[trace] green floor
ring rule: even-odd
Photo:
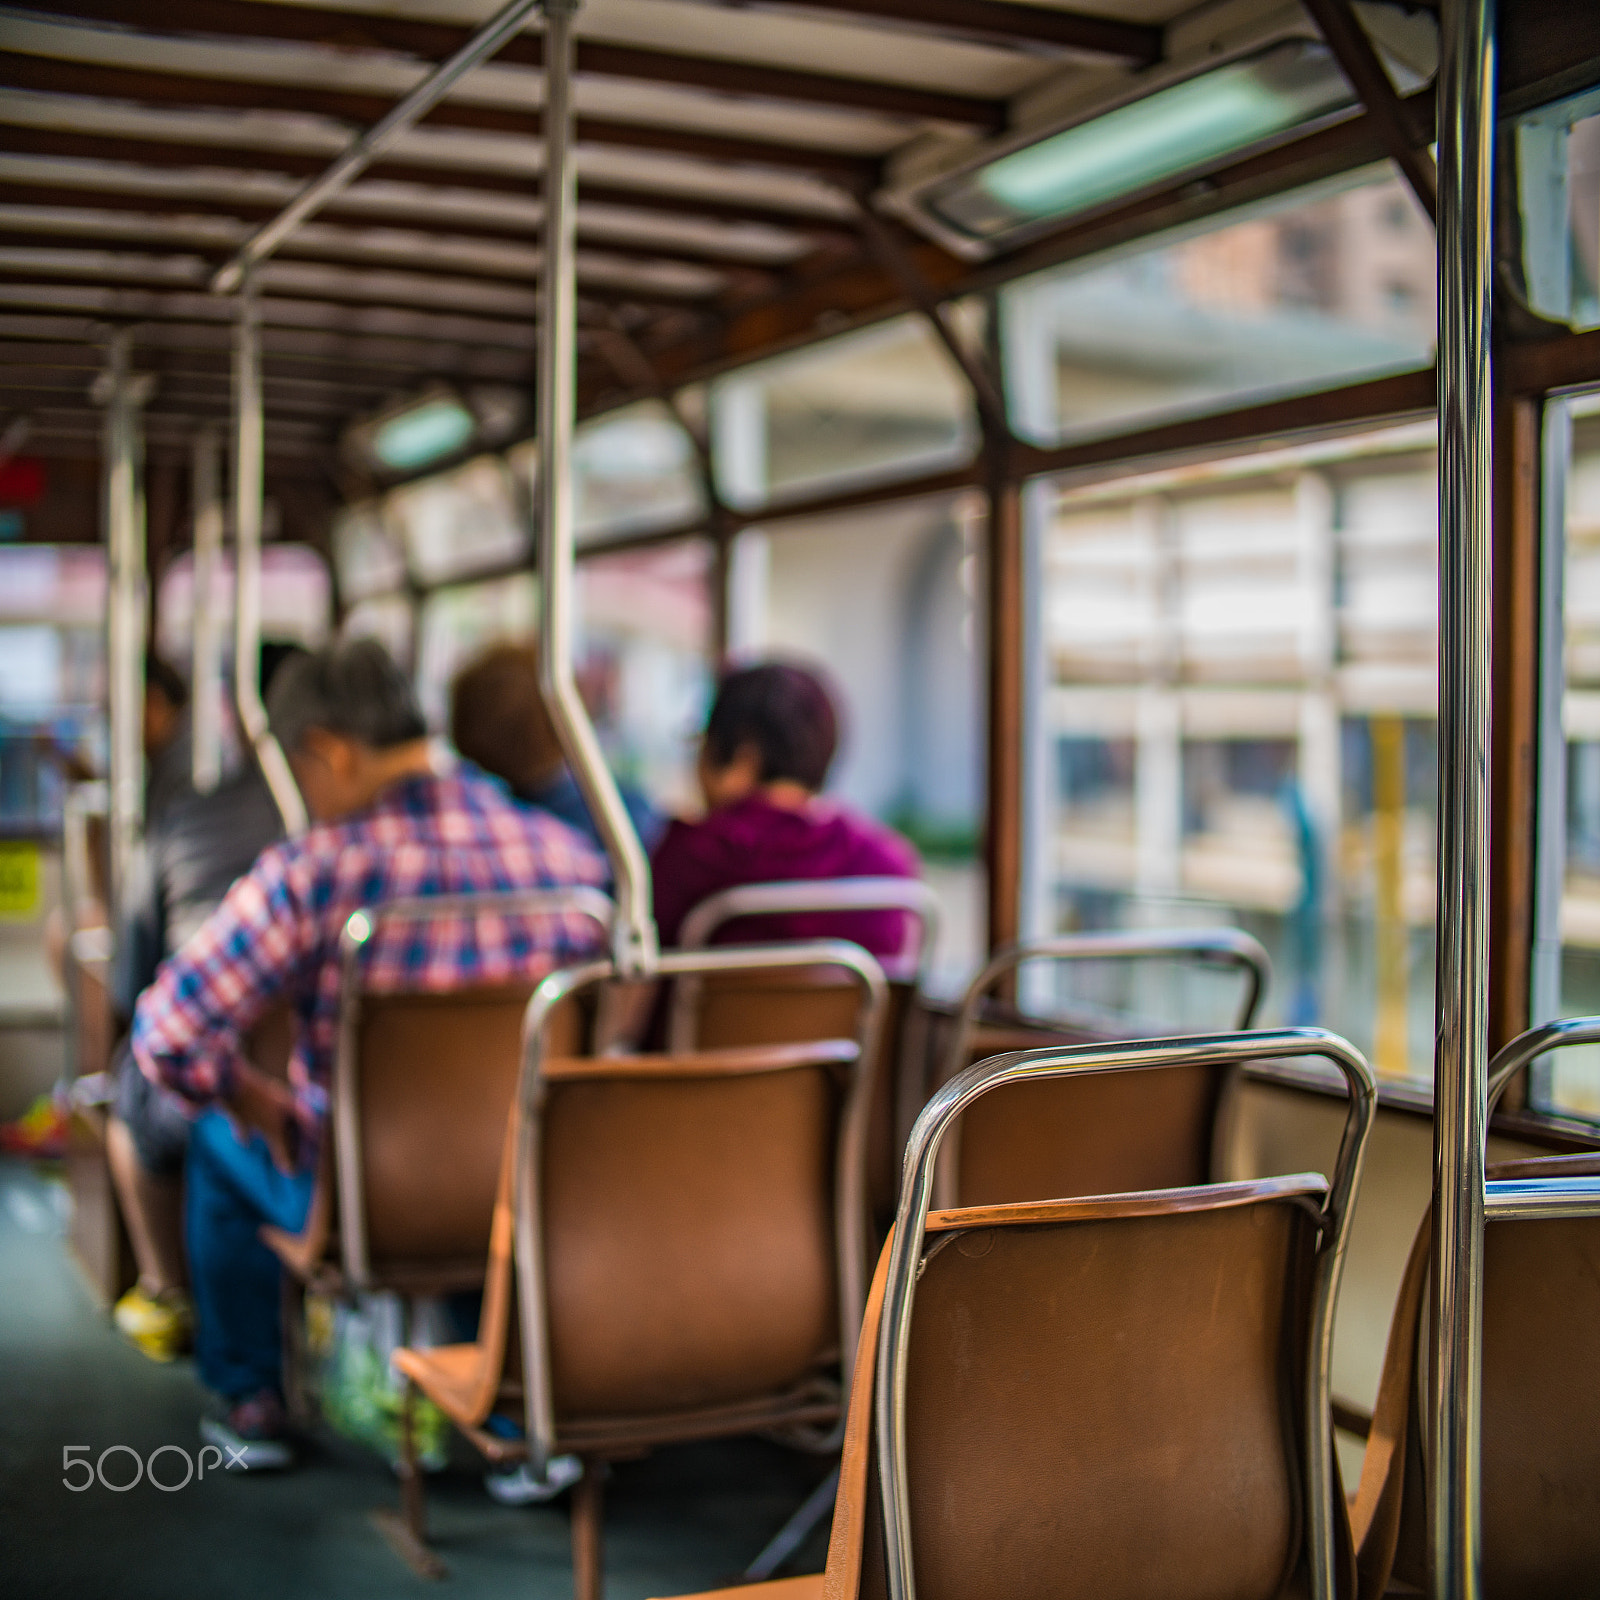
[[[437,1594],[444,1600],[494,1596],[557,1597],[571,1594],[566,1506],[509,1511],[490,1502],[468,1460],[430,1480],[431,1531],[451,1573],[440,1586],[415,1579],[370,1526],[369,1512],[394,1501],[394,1482],[381,1462],[330,1436],[313,1439],[296,1471],[266,1478],[217,1473],[166,1494],[145,1481],[123,1494],[96,1485],[79,1494],[63,1486],[63,1446],[87,1445],[90,1460],[123,1443],[145,1458],[165,1443],[195,1451],[200,1392],[188,1363],[158,1368],[122,1343],[90,1298],[62,1244],[65,1194],[18,1162],[0,1161],[0,1593],[10,1600],[46,1597],[183,1600],[190,1596],[289,1596],[296,1600]],[[608,1489],[606,1551],[609,1600],[677,1594],[731,1581],[822,1475],[826,1464],[759,1441],[671,1449],[617,1468]],[[820,1570],[827,1540],[825,1523],[789,1570]],[[106,1475],[118,1483],[134,1472],[131,1457],[119,1452],[106,1459]],[[169,1451],[157,1469],[168,1482],[184,1477],[183,1459]]]

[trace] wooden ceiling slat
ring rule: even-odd
[[[88,161],[134,163],[158,169],[235,171],[301,178],[319,175],[328,165],[326,157],[276,149],[197,142],[178,138],[89,134],[58,128],[5,125],[0,107],[0,152]],[[636,185],[617,175],[602,181],[582,180],[580,206],[583,199],[711,221],[755,222],[838,238],[844,219],[822,217],[770,197],[764,202],[712,197],[666,189],[652,177],[641,178]],[[386,156],[373,163],[372,172],[446,194],[479,198],[491,204],[497,195],[537,196],[538,178],[491,168],[436,165]],[[70,121],[71,104],[62,105],[62,121]]]
[[[443,339],[402,338],[268,325],[263,328],[262,339],[268,372],[304,369],[371,373],[373,383],[401,388],[417,374],[455,375],[463,380],[520,384],[532,382],[534,361],[532,349],[512,350],[503,342],[471,348]],[[11,313],[0,308],[0,339],[21,352],[43,348],[77,348],[100,355],[110,324],[92,317]],[[195,352],[214,355],[225,364],[231,359],[232,331],[226,322],[199,323],[179,318],[137,325],[134,349],[142,360],[152,353]],[[51,341],[72,341],[72,345],[52,345]]]
[[[739,60],[712,59],[578,38],[575,68],[580,75],[613,76],[742,96],[952,123],[996,132],[1005,125],[1005,105],[998,99],[874,80],[870,74],[849,77]],[[445,23],[382,15],[352,8],[272,4],[257,0],[165,0],[151,19],[164,32],[187,32],[214,37],[267,39],[380,50],[435,62],[447,58],[468,38],[471,30]],[[56,0],[49,12],[93,21],[126,22],[130,12],[125,0]],[[509,40],[492,58],[497,63],[543,67],[543,36],[527,31]]]
[[[0,86],[196,110],[248,110],[319,116],[363,128],[377,123],[395,103],[380,95],[69,61],[0,49]],[[715,162],[809,173],[858,187],[872,183],[879,167],[876,156],[644,123],[580,116],[575,120],[578,143],[683,155]],[[539,114],[446,99],[430,110],[420,126],[539,139],[542,120]]]
[[[96,210],[154,219],[213,217],[237,220],[243,229],[265,217],[276,215],[282,205],[270,200],[243,196],[228,201],[11,181],[0,177],[0,205],[53,207],[77,211]],[[739,248],[736,239],[721,244],[713,240],[676,239],[657,245],[645,245],[614,236],[623,230],[608,223],[586,226],[582,206],[577,217],[580,246],[630,259],[722,264],[768,269],[775,257]],[[486,242],[509,248],[525,248],[542,237],[537,225],[523,229],[450,215],[434,219],[415,215],[380,218],[364,207],[353,217],[329,205],[324,214],[341,216],[341,226],[350,230],[428,232],[430,236]],[[315,254],[297,246],[297,234],[284,245],[284,254]],[[73,235],[79,238],[101,237],[80,227]],[[802,251],[811,247],[811,241],[803,237]]]
[[[537,314],[536,287],[379,267],[336,267],[286,259],[280,269],[263,275],[262,292],[267,300],[510,318],[531,331]],[[76,249],[40,251],[36,259],[4,260],[5,249],[30,250],[26,236],[0,234],[0,278],[30,280],[50,278],[63,284],[165,288],[206,295],[205,259],[198,251],[165,249],[141,250],[134,244],[119,241],[107,248],[89,248],[75,239]],[[632,289],[601,289],[580,280],[580,298],[594,304],[661,305],[702,303],[702,296],[667,296],[659,285]],[[313,281],[297,283],[292,269],[302,267],[320,275]],[[213,301],[220,313],[231,317],[230,301],[222,297]]]
[[[1161,27],[1041,6],[1007,3],[1003,0],[781,0],[784,11],[815,11],[847,15],[854,21],[888,20],[975,38],[1024,45],[1047,45],[1074,52],[1104,56],[1138,65],[1149,65],[1161,59],[1165,33]]]
[[[101,282],[84,279],[42,282],[10,270],[0,270],[0,306],[30,306],[44,312],[61,311],[115,323],[164,322],[190,323],[213,318],[224,330],[232,328],[233,304],[196,291],[162,291],[129,285],[124,279]],[[313,299],[293,301],[274,295],[259,302],[263,322],[314,333],[329,332],[393,336],[395,319],[385,315],[389,308],[374,306],[354,307],[347,304]],[[429,315],[411,308],[404,308],[405,337],[434,342],[443,347],[483,345],[493,349],[520,349],[532,352],[536,343],[532,323],[503,322],[457,313]],[[308,326],[302,316],[322,314],[324,324]],[[364,310],[374,315],[364,330],[357,320]]]
[[[403,246],[361,241],[358,230],[339,229],[342,238],[330,239],[322,232],[295,235],[278,257],[286,262],[343,267],[353,271],[403,270],[417,278],[434,271],[450,280],[463,277],[535,290],[537,264],[474,259],[466,253],[450,254],[447,238],[429,234],[430,247],[446,246],[431,260],[427,248],[408,255]],[[161,257],[181,254],[219,263],[234,254],[238,241],[189,238],[154,241],[134,228],[92,232],[65,217],[52,225],[44,219],[30,219],[28,226],[13,228],[0,216],[0,248],[74,248]],[[590,256],[661,266],[691,265],[697,270],[709,270],[704,262],[685,262],[667,253],[607,242],[591,247]],[[771,292],[778,282],[774,274],[754,263],[713,263],[728,284],[736,279],[743,293]],[[625,295],[671,295],[669,288],[642,280],[636,290],[613,283],[612,291]],[[586,265],[580,251],[579,274],[580,292],[588,294],[598,269]],[[270,267],[264,277],[270,292],[299,293],[273,284]],[[508,248],[527,252],[527,240],[500,240]],[[703,298],[684,290],[683,299]]]

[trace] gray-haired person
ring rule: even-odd
[[[398,898],[597,885],[605,874],[601,858],[580,837],[550,816],[517,805],[490,778],[437,764],[410,684],[377,642],[360,639],[291,662],[279,673],[267,697],[269,718],[307,803],[313,825],[304,835],[270,846],[139,999],[131,1037],[144,1075],[185,1098],[194,1117],[186,1170],[186,1235],[196,1314],[195,1345],[200,1378],[221,1402],[201,1432],[246,1467],[282,1466],[289,1462],[281,1384],[278,1261],[258,1238],[263,1223],[297,1233],[304,1227],[327,1107],[338,1020],[341,930],[355,911]],[[594,952],[600,937],[588,920],[574,915],[442,916],[425,929],[382,923],[363,949],[363,980],[370,988],[443,990],[470,985],[535,981],[554,965]],[[270,1008],[287,1003],[294,1015],[295,1039],[287,1084],[263,1074],[247,1057],[241,1042]]]

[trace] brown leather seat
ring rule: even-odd
[[[987,1096],[968,1109],[947,1144],[936,1191],[940,1206],[985,1205],[1067,1196],[1179,1187],[1205,1183],[1214,1175],[1213,1153],[1233,1074],[1233,1063],[1222,1061],[1107,1077],[1070,1078],[1015,1086],[1003,1095]],[[1229,929],[1140,936],[1073,936],[1020,946],[995,958],[970,986],[945,1043],[939,1081],[944,1083],[972,1062],[1004,1051],[1123,1038],[1104,1023],[1077,1025],[987,1004],[990,993],[1026,961],[1223,959],[1252,972],[1239,1026],[1248,1027],[1265,981],[1265,958],[1253,941]],[[1145,1032],[1171,1033],[1170,1018],[1165,1026]]]
[[[773,1600],[874,1600],[890,1593],[959,1600],[1163,1600],[1350,1592],[1354,1567],[1332,1448],[1325,1370],[1338,1270],[1374,1103],[1371,1073],[1351,1047],[1317,1029],[1014,1054],[974,1066],[927,1107],[913,1134],[896,1236],[878,1264],[856,1369],[827,1573],[772,1586]],[[1154,1070],[1192,1058],[1259,1058],[1323,1054],[1343,1069],[1352,1099],[1333,1183],[1311,1175],[1116,1196],[926,1212],[940,1140],[963,1106],[1045,1075]]]
[[[841,1349],[853,1350],[862,1297],[855,1231],[840,1207],[860,1204],[859,1169],[851,1183],[844,1167],[859,1160],[864,1103],[855,1083],[860,1047],[853,1039],[672,1055],[546,1060],[538,1070],[533,1121],[508,1137],[479,1338],[473,1345],[396,1352],[395,1364],[492,1459],[510,1461],[526,1451],[485,1429],[491,1410],[513,1404],[541,1455],[575,1451],[587,1459],[572,1526],[578,1591],[587,1600],[600,1594],[599,1481],[590,1463],[672,1441],[787,1428],[834,1433],[842,1420]],[[512,1215],[522,1161],[516,1237],[520,1341],[512,1320]]]
[[[297,1236],[266,1228],[262,1235],[296,1276],[330,1290],[383,1289],[416,1296],[478,1287],[483,1280],[505,1130],[520,1070],[522,1022],[532,984],[425,994],[365,994],[351,997],[345,1021],[350,1046],[336,1068],[330,1149],[304,1231]],[[584,1017],[572,1007],[556,1023],[563,1049],[582,1048]]]
[[[1577,1600],[1600,1596],[1600,1216],[1486,1221],[1484,1240],[1482,1410],[1482,1591],[1487,1600]],[[1425,1216],[1410,1257],[1394,1316],[1354,1513],[1363,1600],[1417,1591],[1426,1585],[1427,1464],[1424,1396],[1418,1382],[1418,1334],[1425,1305],[1431,1219]],[[1489,1169],[1490,1179],[1600,1175],[1600,1155],[1578,1155],[1503,1163]]]
[[[712,896],[689,911],[681,935],[684,949],[704,948],[729,924],[758,929],[764,916],[901,910],[917,935],[898,960],[885,963],[890,993],[878,1050],[868,1066],[871,1106],[868,1133],[867,1188],[871,1212],[881,1235],[894,1213],[905,1136],[924,1098],[925,1014],[920,1003],[937,935],[938,899],[927,885],[916,879],[857,878],[742,885]],[[816,969],[808,973],[731,974],[684,980],[674,986],[668,1034],[671,1049],[712,1048],[856,1036],[861,992],[835,969]]]
[[[831,967],[767,973],[719,975],[697,980],[675,1008],[673,1040],[676,1047],[723,1048],[857,1036],[865,997],[861,986]],[[889,981],[885,1015],[873,1061],[869,1064],[870,1110],[867,1138],[867,1188],[869,1208],[882,1234],[893,1214],[904,1140],[901,1105],[902,1064],[914,1054],[912,1037],[918,1000],[914,983]]]
[[[1174,1600],[1183,1596],[1274,1597],[1306,1590],[1302,1470],[1308,1316],[1323,1180],[1301,1177],[1145,1195],[963,1210],[930,1214],[907,1362],[906,1431],[914,1569],[919,1600]],[[827,1575],[772,1585],[773,1600],[865,1600],[888,1595],[877,1449],[869,1434],[886,1250],[863,1330]]]

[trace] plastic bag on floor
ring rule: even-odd
[[[401,1420],[404,1381],[390,1366],[392,1354],[403,1342],[424,1348],[451,1338],[442,1308],[436,1302],[420,1302],[414,1309],[410,1340],[402,1338],[403,1310],[399,1297],[389,1293],[365,1293],[348,1302],[312,1295],[306,1301],[307,1345],[316,1378],[319,1408],[325,1420],[340,1434],[379,1453],[393,1466],[400,1458]],[[449,1425],[441,1410],[419,1393],[413,1400],[413,1436],[417,1460],[425,1470],[440,1471],[447,1461]]]

